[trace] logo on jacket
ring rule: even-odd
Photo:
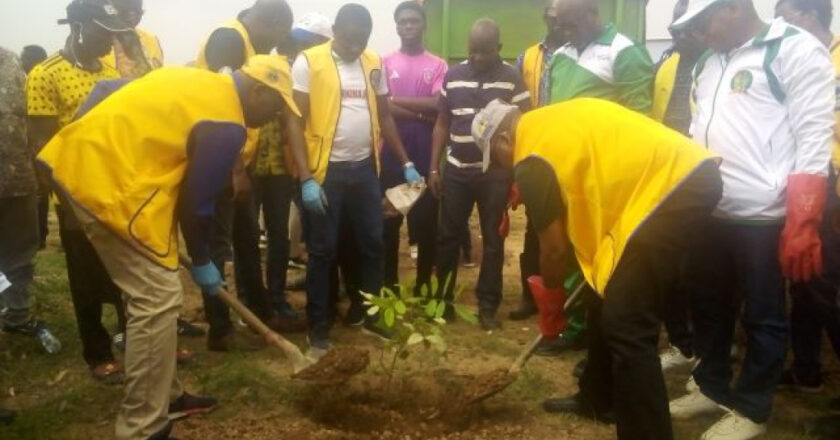
[[[731,82],[731,89],[734,94],[744,94],[751,88],[753,81],[753,76],[751,72],[746,70],[736,73]]]
[[[370,72],[370,82],[372,86],[374,89],[378,89],[380,87],[380,83],[382,78],[382,74],[380,69],[375,69]]]

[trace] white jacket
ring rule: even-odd
[[[778,19],[752,40],[728,54],[715,53],[702,57],[695,68],[694,101],[694,114],[691,132],[694,139],[724,159],[721,168],[724,184],[723,197],[715,213],[715,217],[738,220],[776,220],[785,217],[785,195],[788,176],[792,174],[827,174],[831,155],[835,101],[834,69],[827,49],[813,36]]]

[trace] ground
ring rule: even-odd
[[[196,352],[196,360],[179,371],[189,390],[216,396],[222,405],[214,413],[177,422],[174,435],[182,439],[256,439],[273,438],[326,440],[363,439],[506,439],[614,439],[614,427],[594,423],[575,417],[544,414],[540,405],[544,398],[576,392],[571,370],[585,352],[571,352],[553,359],[533,357],[515,383],[504,392],[479,405],[464,408],[452,397],[470,376],[508,367],[525,344],[536,335],[536,321],[522,323],[504,322],[504,330],[489,334],[460,320],[448,326],[447,339],[450,349],[446,359],[421,350],[397,367],[397,377],[387,392],[379,342],[340,325],[332,331],[336,344],[365,347],[372,355],[368,371],[343,385],[314,386],[291,379],[291,370],[281,355],[269,349],[251,353],[222,354],[206,352],[203,339],[182,339],[180,345]],[[103,439],[113,437],[113,423],[122,393],[120,388],[93,382],[82,359],[64,268],[64,258],[52,232],[48,248],[39,254],[32,293],[35,314],[48,321],[64,344],[63,352],[53,356],[44,353],[33,339],[0,334],[0,406],[20,411],[17,421],[9,427],[0,427],[0,439]],[[831,396],[840,396],[840,375],[836,358],[825,348],[827,391],[814,395],[779,394],[766,439],[801,439],[803,422],[818,415]],[[517,214],[506,249],[503,316],[517,305],[519,298],[518,254],[522,243],[523,219]],[[203,325],[200,297],[185,276],[184,316]],[[676,439],[695,439],[715,420],[713,416],[690,422],[674,423]],[[682,370],[667,374],[670,397],[682,396],[689,371]],[[471,291],[478,269],[462,269],[461,283],[466,291],[460,301],[475,306]],[[404,248],[402,270],[411,273],[411,262]],[[109,309],[105,318],[109,329],[115,326],[114,314]],[[306,346],[302,334],[290,337],[299,346]],[[292,301],[299,306],[304,302],[303,294],[295,293]],[[475,236],[476,251],[480,249],[480,237]]]

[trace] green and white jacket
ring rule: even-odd
[[[574,45],[567,44],[556,51],[551,62],[551,76],[550,93],[551,103],[557,103],[580,97],[600,98],[614,102],[646,115],[650,113],[652,104],[652,84],[654,76],[654,67],[647,50],[617,31],[613,24],[608,24],[604,29],[601,35],[580,52]]]
[[[694,74],[694,111],[691,133],[695,140],[723,158],[721,169],[724,185],[723,197],[715,213],[716,217],[740,221],[777,221],[785,216],[787,179],[792,174],[827,175],[829,168],[833,135],[835,100],[835,71],[827,49],[811,35],[778,19],[770,24],[752,40],[726,54],[709,52],[698,61]]]

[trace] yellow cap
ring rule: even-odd
[[[293,99],[292,90],[292,81],[289,62],[287,58],[283,56],[273,55],[257,55],[250,58],[247,62],[241,69],[242,72],[252,78],[277,91],[281,95],[288,106],[294,114],[300,117],[301,114]]]

